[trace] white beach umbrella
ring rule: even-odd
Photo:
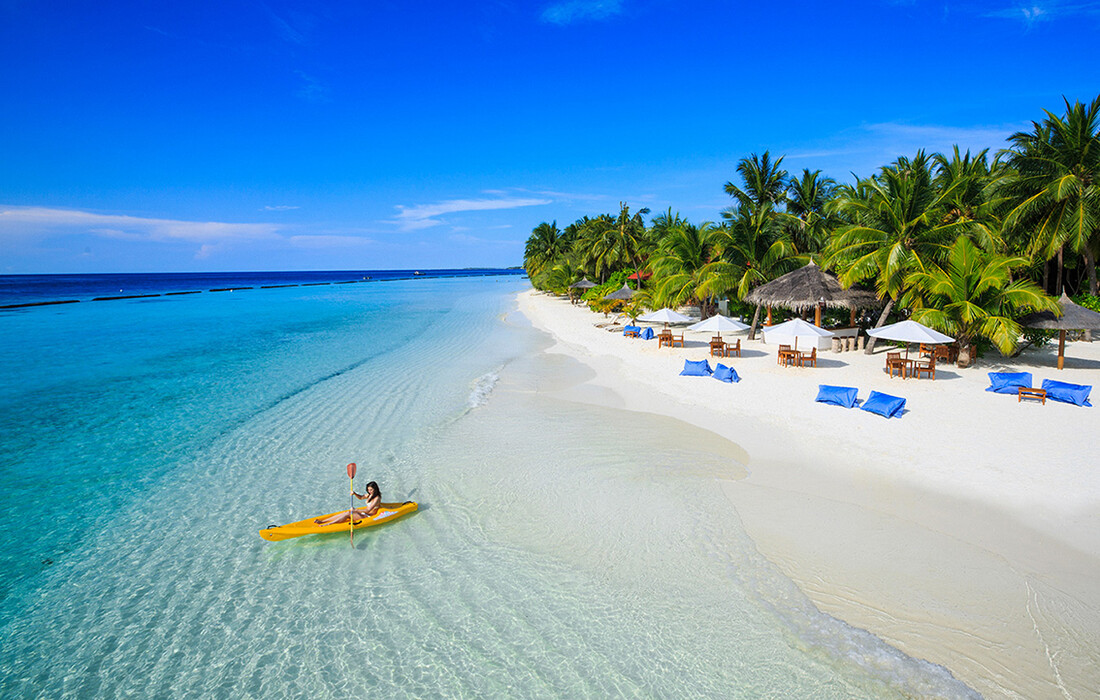
[[[939,344],[951,342],[955,339],[912,320],[907,320],[878,328],[872,329],[867,332],[869,336],[891,340],[916,343]]]
[[[681,323],[693,320],[669,308],[663,308],[661,309],[638,317],[638,320],[649,322],[662,322],[667,325],[671,323]]]
[[[816,342],[816,338],[836,335],[831,331],[825,330],[801,319],[795,318],[763,330],[766,344],[780,344],[787,339],[793,339],[794,347],[797,351],[798,338],[812,339]]]
[[[749,326],[740,322],[719,314],[715,315],[689,326],[687,330],[698,331],[709,331],[718,333],[719,337],[722,331],[733,332],[747,330]]]
[[[953,338],[912,320],[904,321],[869,330],[867,335],[878,338],[906,342],[906,358],[908,353],[908,343],[942,344],[952,342]]]

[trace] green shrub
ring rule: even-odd
[[[1022,334],[1025,340],[1035,347],[1040,348],[1046,346],[1053,338],[1057,336],[1057,331],[1053,330],[1049,330],[1032,328],[1024,328]]]
[[[1100,313],[1100,296],[1086,293],[1082,293],[1071,298],[1076,303],[1081,306]]]

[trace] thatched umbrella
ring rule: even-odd
[[[573,289],[581,290],[582,295],[586,290],[599,286],[590,281],[586,277],[581,280],[572,284],[568,287],[571,300],[576,304],[576,300],[573,300]]]
[[[767,307],[779,306],[800,312],[811,307],[815,307],[815,325],[821,326],[821,309],[825,307],[856,309],[881,307],[882,303],[874,293],[857,287],[843,289],[834,274],[823,271],[812,260],[808,265],[755,288],[744,299],[750,303]]]
[[[631,299],[634,295],[634,291],[629,286],[624,283],[624,286],[615,292],[605,295],[602,299],[609,300],[615,300],[626,301]]]
[[[1059,370],[1064,369],[1064,355],[1066,331],[1071,330],[1100,330],[1100,314],[1076,304],[1064,292],[1058,302],[1061,312],[1060,316],[1048,311],[1033,313],[1019,319],[1020,324],[1026,327],[1059,331],[1059,340],[1057,366]]]

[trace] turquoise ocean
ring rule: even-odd
[[[909,657],[869,634],[821,613],[755,549],[717,483],[744,475],[735,444],[675,420],[583,402],[586,368],[548,350],[553,342],[517,313],[516,296],[530,284],[514,275],[399,279],[342,285],[285,287],[31,307],[0,311],[0,506],[4,528],[0,557],[0,696],[7,698],[538,697],[888,698],[977,696],[944,669]],[[353,548],[344,534],[266,543],[258,529],[340,509],[348,504],[347,462],[358,463],[357,489],[376,479],[387,501],[417,500],[422,510],[396,523],[356,533]]]

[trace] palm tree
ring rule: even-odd
[[[720,229],[711,222],[704,222],[697,227],[681,220],[674,225],[665,229],[657,249],[649,264],[657,279],[657,289],[653,299],[658,305],[674,307],[697,300],[704,318],[714,306],[710,301],[713,296],[700,291],[708,277],[704,270],[715,256]]]
[[[911,273],[924,270],[932,263],[943,257],[945,249],[960,233],[969,230],[970,222],[945,218],[946,203],[952,197],[959,183],[940,189],[934,185],[929,158],[920,150],[912,160],[901,157],[874,176],[858,182],[855,186],[844,188],[837,204],[838,211],[854,222],[841,228],[831,240],[827,249],[826,266],[840,270],[839,281],[846,287],[865,280],[873,280],[879,297],[888,301],[876,325],[882,325],[897,302],[908,289]],[[874,351],[873,337],[865,350],[869,354]]]
[[[688,224],[687,220],[681,217],[678,212],[674,213],[670,207],[665,212],[655,215],[651,221],[649,236],[651,240],[659,244],[660,240],[669,232],[674,229]]]
[[[998,157],[990,163],[987,158],[988,149],[984,149],[973,157],[968,149],[963,155],[955,144],[951,157],[936,152],[932,157],[935,167],[934,185],[942,191],[951,193],[944,200],[946,222],[969,222],[968,233],[983,250],[997,250],[1003,252],[1005,243],[1001,236],[1002,223],[995,213],[1004,207],[1003,182],[1010,171]]]
[[[787,222],[791,238],[802,253],[815,253],[821,250],[828,238],[829,232],[837,223],[828,206],[836,191],[837,183],[831,178],[822,176],[820,170],[811,171],[805,168],[799,178],[792,177],[787,185],[786,211],[783,215]]]
[[[704,278],[697,290],[704,296],[719,296],[732,293],[742,300],[754,288],[792,269],[801,263],[796,247],[778,224],[778,218],[769,204],[752,209],[741,209],[732,217],[727,209],[722,215],[728,219],[715,233],[715,245],[720,257],[702,269]],[[748,338],[753,339],[760,315],[760,307],[756,306]]]
[[[630,266],[640,269],[650,245],[642,215],[650,212],[644,208],[632,215],[626,203],[621,203],[619,216],[603,215],[587,220],[581,229],[574,248],[585,268],[593,271],[602,283],[610,273]]]
[[[547,272],[545,280],[545,287],[558,294],[566,294],[569,290],[569,286],[576,281],[582,274],[567,261],[562,261],[550,267]]]
[[[609,215],[600,215],[590,219],[586,218],[579,226],[573,248],[576,258],[582,267],[601,283],[605,282],[607,277],[621,262],[612,233],[614,219]]]
[[[785,202],[787,183],[787,171],[781,168],[782,157],[772,163],[769,152],[765,151],[763,155],[752,154],[747,158],[742,158],[736,168],[742,179],[742,187],[730,182],[725,183],[724,191],[736,200],[735,209],[754,209],[766,206],[774,207]]]
[[[647,234],[647,230],[642,216],[651,212],[648,208],[639,209],[634,215],[630,215],[629,206],[624,202],[620,202],[620,212],[615,222],[615,233],[616,243],[624,259],[632,263],[636,270],[640,271],[642,267],[642,259],[651,247]],[[639,287],[641,284],[641,280],[639,275]]]
[[[705,279],[699,288],[702,294],[716,296],[733,292],[742,300],[753,287],[771,280],[796,264],[797,249],[780,224],[780,207],[786,201],[787,171],[781,168],[783,156],[773,162],[768,151],[761,155],[753,154],[740,160],[736,168],[743,182],[740,186],[728,181],[723,188],[736,202],[722,213],[725,223],[718,232],[717,245],[720,257],[704,269]],[[756,307],[749,338],[754,337],[761,310]]]
[[[556,262],[567,250],[563,238],[554,221],[553,223],[542,223],[535,227],[526,242],[524,258],[524,266],[531,279]]]
[[[1056,310],[1056,302],[1031,281],[1012,278],[1012,269],[1028,264],[1026,258],[1006,256],[981,250],[966,236],[959,236],[951,247],[943,265],[935,265],[909,275],[915,302],[912,318],[956,337],[960,345],[960,365],[968,364],[970,343],[979,338],[989,339],[1005,355],[1011,353],[1019,340],[1021,328],[1014,318],[1028,311]]]
[[[1028,252],[1046,259],[1057,258],[1057,292],[1063,291],[1062,272],[1066,248],[1083,256],[1088,274],[1090,293],[1097,295],[1096,252],[1100,247],[1100,95],[1088,105],[1066,101],[1066,113],[1062,118],[1048,111],[1044,123],[1034,122],[1032,132],[1016,132],[1008,139],[1012,144],[1007,161],[1016,173],[1007,190],[1018,202],[1005,217],[1006,227],[1012,231],[1028,231],[1031,235]]]

